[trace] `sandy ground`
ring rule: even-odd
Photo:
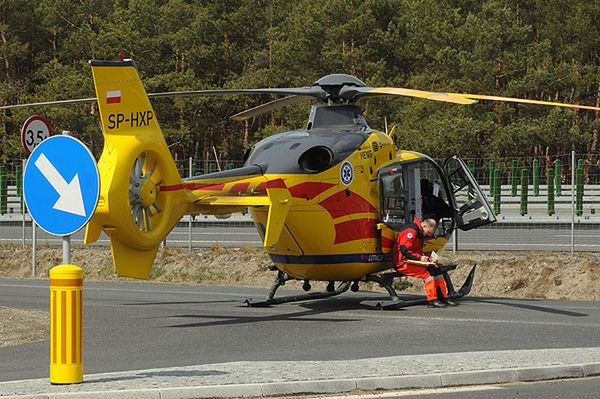
[[[442,260],[459,264],[459,268],[452,273],[455,288],[459,288],[473,264],[478,264],[478,269],[470,296],[561,299],[580,300],[600,300],[600,253],[576,253],[574,257],[567,253],[547,252],[482,252],[461,251],[456,254],[445,253]],[[190,253],[187,249],[166,248],[159,251],[150,279],[161,282],[269,287],[276,275],[267,268],[272,263],[262,249],[230,248],[213,247],[194,250]],[[48,338],[48,312],[33,312],[7,308],[0,305],[0,346],[14,345]],[[74,249],[72,253],[72,263],[83,267],[86,281],[127,280],[114,274],[109,248],[94,247],[85,249]],[[18,246],[0,246],[0,278],[31,278],[31,249]],[[37,278],[47,279],[49,270],[62,262],[62,248],[37,248]],[[408,286],[404,292],[423,293],[421,280],[410,279],[401,286]],[[381,290],[376,284],[361,284],[361,290]],[[290,287],[300,287],[300,283],[291,282]]]

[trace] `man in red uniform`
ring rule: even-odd
[[[433,219],[426,219],[422,221],[415,216],[413,223],[407,225],[399,232],[393,250],[393,254],[395,269],[399,272],[407,276],[421,278],[424,282],[428,304],[429,307],[442,308],[449,306],[455,306],[458,304],[447,299],[447,290],[444,278],[442,272],[437,268],[433,262],[429,264],[417,264],[410,261],[419,261],[426,262],[430,261],[429,257],[423,254],[423,250],[424,238],[433,236],[437,227],[437,222]],[[438,287],[442,297],[438,299]]]

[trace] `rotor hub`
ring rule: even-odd
[[[317,80],[314,84],[321,87],[336,86],[349,86],[364,87],[366,86],[364,82],[354,76],[346,74],[331,74],[321,78]]]
[[[345,87],[365,87],[365,83],[359,79],[351,75],[343,74],[331,74],[321,78],[314,83],[314,85],[320,87],[326,94],[323,100],[335,103],[348,103],[353,101],[352,97],[348,98],[340,95],[340,90]]]
[[[137,205],[142,205],[142,197],[141,190],[144,180],[143,176],[131,177],[129,186],[130,202],[132,206]]]
[[[158,163],[151,153],[144,153],[139,155],[134,162],[129,179],[129,200],[131,212],[134,221],[138,228],[143,231],[151,231],[151,217],[155,216],[161,212],[161,209],[157,202],[160,182],[159,172],[155,173],[159,167]]]
[[[154,183],[148,178],[144,178],[141,184],[140,189],[140,196],[141,202],[144,207],[148,207],[154,203],[156,199],[157,193],[157,189]]]

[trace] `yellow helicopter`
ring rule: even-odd
[[[95,242],[103,230],[110,238],[116,274],[142,279],[148,278],[159,245],[185,214],[226,215],[248,209],[277,272],[277,277],[266,299],[248,305],[259,306],[338,295],[348,290],[358,291],[360,281],[374,281],[385,287],[394,303],[399,301],[391,282],[399,273],[381,273],[393,266],[391,254],[396,231],[417,217],[429,217],[439,221],[435,237],[426,242],[425,252],[442,250],[456,227],[466,231],[494,222],[496,218],[470,171],[458,156],[452,155],[442,166],[419,152],[398,150],[389,134],[371,128],[355,103],[358,99],[385,95],[414,97],[459,104],[470,104],[482,99],[600,110],[596,107],[492,96],[431,92],[401,88],[369,87],[354,76],[339,74],[325,76],[309,87],[195,91],[146,94],[133,60],[114,61],[90,61],[96,92],[95,98],[20,105],[21,106],[97,101],[105,143],[98,165],[101,191],[96,211],[86,228],[85,244]],[[316,98],[324,103],[312,107],[306,128],[273,135],[255,144],[246,154],[244,167],[182,179],[172,158],[149,98],[176,96],[264,93],[288,96],[232,116],[237,120],[244,120],[293,103]],[[291,279],[304,281],[303,288],[309,292],[311,281],[328,281],[327,291],[275,298],[276,290]],[[450,294],[458,299],[469,292],[475,271],[474,266],[463,287],[456,293],[446,272]]]

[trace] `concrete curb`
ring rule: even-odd
[[[356,378],[264,383],[256,384],[238,384],[165,388],[92,392],[51,393],[44,394],[3,396],[2,399],[72,399],[76,398],[91,399],[129,399],[146,398],[169,399],[263,397],[282,395],[319,394],[347,393],[355,390],[368,391],[378,391],[477,385],[540,381],[558,379],[600,376],[600,363],[586,363],[588,364],[564,365],[538,367],[469,371],[438,374]]]

